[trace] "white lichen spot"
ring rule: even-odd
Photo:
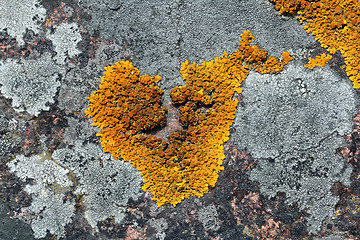
[[[166,236],[166,233],[165,233],[168,228],[168,223],[163,218],[159,219],[151,218],[148,222],[149,225],[156,229],[156,238],[160,240],[164,240]]]
[[[56,62],[60,64],[64,63],[66,56],[70,58],[82,52],[77,49],[77,44],[82,40],[78,24],[74,23],[62,23],[62,24],[56,27],[54,33],[48,35],[48,38],[52,41],[54,46],[55,46],[55,52],[56,50],[57,54],[55,57]]]
[[[25,0],[21,1],[15,0],[0,0],[0,31],[5,30],[6,28],[8,35],[15,37],[17,41],[20,45],[24,45],[23,36],[27,29],[31,29],[36,35],[40,31],[38,23],[45,20],[46,11],[40,4],[38,0]]]
[[[130,162],[125,162],[120,160],[116,160],[109,154],[104,153],[100,146],[93,144],[88,144],[84,146],[78,140],[73,148],[65,148],[54,151],[52,157],[61,164],[68,167],[77,176],[79,185],[73,193],[85,196],[83,202],[85,210],[85,217],[94,230],[97,231],[97,222],[106,220],[109,217],[113,217],[115,224],[120,224],[126,215],[128,203],[129,199],[137,200],[141,193],[141,186],[142,179],[139,172],[131,166]]]
[[[30,207],[21,209],[21,213],[17,217],[21,220],[30,223],[35,238],[42,238],[46,237],[48,231],[52,234],[56,234],[58,238],[65,237],[65,225],[72,222],[72,218],[75,210],[75,199],[67,199],[65,196],[65,192],[70,191],[70,188],[73,184],[68,177],[69,170],[65,169],[53,161],[46,155],[38,155],[27,157],[20,155],[7,164],[11,171],[24,182],[28,179],[32,179],[34,184],[27,184],[24,190],[33,197]]]
[[[217,220],[217,216],[218,214],[216,208],[212,203],[211,205],[201,208],[198,213],[198,218],[199,220],[202,224],[206,232],[207,231],[211,230],[213,231],[217,231],[220,227],[220,226]]]
[[[42,110],[49,110],[48,103],[54,103],[54,97],[60,84],[60,80],[65,71],[53,62],[49,54],[44,54],[39,59],[35,60],[30,59],[30,60],[23,59],[18,62],[14,60],[10,59],[1,64],[0,62],[0,93],[7,98],[12,98],[12,105],[17,112],[21,112],[25,111],[32,115],[38,116]]]

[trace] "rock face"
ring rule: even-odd
[[[351,79],[359,88],[359,37],[360,2],[356,0],[298,0],[294,1],[276,0],[172,0],[68,0],[64,1],[16,0],[0,0],[0,233],[1,239],[149,239],[300,239],[320,237],[324,239],[354,239],[360,235],[359,212],[360,113],[352,120],[358,98],[351,87]],[[83,111],[89,107],[88,98],[99,86],[105,67],[123,61],[129,61],[143,74],[158,75],[163,78],[154,85],[165,91],[160,100],[168,110],[165,127],[140,134],[144,136],[153,135],[169,142],[167,137],[186,126],[180,124],[180,106],[183,114],[182,121],[195,118],[184,118],[194,109],[176,103],[170,89],[184,90],[185,81],[179,69],[186,61],[200,65],[224,54],[236,52],[240,34],[247,30],[257,38],[250,45],[253,53],[255,44],[278,60],[282,52],[289,52],[294,59],[282,72],[275,75],[261,75],[252,71],[241,87],[244,91],[228,98],[232,101],[239,100],[239,106],[232,108],[231,123],[235,119],[234,125],[227,125],[231,140],[224,138],[216,146],[224,168],[210,183],[209,191],[200,198],[185,199],[175,207],[166,204],[158,209],[150,191],[143,193],[142,189],[146,189],[144,176],[129,163],[113,159],[110,153],[104,153],[97,135],[100,131]],[[207,122],[194,137],[205,140],[199,145],[215,146],[210,142],[220,134],[210,135]],[[328,64],[333,69],[303,68],[310,58],[316,59],[308,66],[321,65],[330,57],[314,58],[328,51],[333,55]],[[295,11],[305,21],[301,25],[295,15],[283,14],[295,4],[306,3],[306,11]],[[196,155],[184,144],[175,151],[183,158],[187,155],[195,169]],[[336,154],[336,149],[345,144],[343,135],[351,130],[354,123],[354,130],[348,138],[348,147],[341,152],[346,160]],[[188,174],[190,179],[203,178],[212,167],[205,166],[199,174]],[[183,191],[187,182],[163,178]],[[152,181],[158,172],[152,168],[147,178]],[[150,151],[164,155],[164,149],[150,147]],[[228,104],[218,103],[219,110],[229,110]],[[136,145],[130,142],[129,147],[120,148],[126,153]],[[203,156],[214,154],[204,147]],[[205,92],[199,89],[191,93],[201,95]],[[224,120],[215,120],[216,125],[224,125]],[[198,110],[207,111],[210,106],[201,106]],[[165,193],[174,196],[164,184]],[[313,22],[304,19],[313,16]],[[152,155],[147,154],[150,164]]]

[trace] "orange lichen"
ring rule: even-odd
[[[316,56],[316,58],[315,59],[311,58],[309,58],[308,64],[304,65],[304,67],[312,69],[317,66],[322,67],[324,67],[328,62],[328,61],[332,59],[332,55],[322,53],[320,56]]]
[[[276,5],[276,9],[282,14],[288,13],[294,15],[297,11],[301,2],[305,2],[306,1],[288,0],[270,0],[270,1],[275,3]]]
[[[101,144],[105,152],[109,152],[115,157],[128,161],[140,171],[145,183],[142,187],[143,191],[148,191],[153,194],[153,200],[157,201],[158,208],[168,202],[174,206],[190,196],[200,197],[209,191],[209,186],[214,187],[220,171],[224,170],[222,163],[225,157],[223,143],[229,139],[230,128],[235,117],[238,100],[233,98],[235,93],[241,93],[240,84],[248,76],[248,70],[253,69],[262,73],[271,73],[279,71],[292,59],[288,53],[283,53],[281,62],[272,57],[267,57],[267,53],[256,46],[249,46],[250,41],[254,38],[249,31],[245,31],[241,36],[238,49],[232,55],[227,53],[208,62],[204,62],[200,65],[186,61],[181,64],[181,74],[186,83],[171,90],[171,100],[179,110],[179,119],[182,129],[177,130],[168,136],[168,142],[148,134],[148,130],[163,126],[165,121],[165,109],[161,104],[162,91],[154,85],[161,78],[157,76],[150,77],[146,75],[139,77],[139,71],[129,62],[123,62],[107,67],[98,90],[89,97],[90,107],[85,112],[88,117],[93,117],[93,125],[100,127]]]
[[[133,135],[138,133],[139,131],[150,130],[158,126],[164,125],[165,119],[166,108],[161,106],[161,96],[164,92],[153,84],[161,80],[161,76],[156,76],[150,77],[146,75],[139,77],[139,70],[133,66],[130,62],[117,63],[113,66],[106,67],[104,75],[101,79],[99,89],[92,94],[89,99],[91,105],[85,112],[87,116],[93,118],[93,125],[102,128],[102,135],[116,128],[119,132],[127,132]],[[104,149],[109,147],[109,143],[103,143]],[[118,155],[113,156],[118,158]]]
[[[276,4],[276,9],[280,11],[281,14],[288,13],[293,14],[298,13],[297,17],[301,23],[306,20],[306,24],[304,27],[308,32],[315,36],[315,39],[320,43],[322,47],[326,48],[329,53],[333,54],[339,50],[345,61],[346,67],[346,72],[352,82],[355,89],[360,89],[360,5],[360,1],[356,0],[314,0],[310,1],[300,0],[294,0],[290,1],[286,0],[269,0]],[[288,2],[292,2],[291,7]]]

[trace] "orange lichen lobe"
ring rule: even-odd
[[[315,59],[311,58],[309,58],[308,64],[304,65],[304,67],[312,69],[317,66],[322,67],[324,67],[328,62],[328,61],[332,59],[332,55],[322,53],[320,56],[316,56],[316,58]]]
[[[288,13],[293,14],[298,13],[297,17],[301,23],[306,22],[304,28],[309,33],[315,36],[315,40],[319,42],[330,54],[333,54],[339,50],[345,61],[346,67],[346,72],[352,82],[355,89],[360,89],[360,5],[360,1],[356,0],[314,0],[310,1],[302,0],[294,0],[290,1],[286,0],[269,0],[276,4],[276,8],[282,14]],[[288,3],[292,1],[292,5]]]
[[[282,14],[289,13],[287,14],[295,15],[299,7],[299,3],[300,4],[306,1],[287,0],[270,0],[270,1],[275,3],[276,9]]]
[[[100,127],[101,144],[105,152],[109,152],[115,157],[128,161],[140,171],[145,183],[142,187],[143,191],[148,191],[152,193],[158,207],[168,203],[174,206],[186,198],[193,196],[201,197],[209,191],[209,186],[214,187],[218,179],[220,172],[224,170],[222,163],[225,158],[223,144],[229,139],[230,129],[235,117],[238,100],[233,98],[235,93],[242,93],[241,84],[245,79],[252,68],[261,73],[272,73],[280,71],[292,59],[288,53],[284,51],[281,62],[272,57],[268,57],[266,51],[261,49],[257,46],[249,46],[250,41],[254,38],[249,31],[245,31],[241,36],[238,49],[232,54],[225,53],[208,62],[203,61],[200,65],[186,61],[182,63],[180,72],[186,84],[172,89],[170,95],[173,103],[179,110],[179,119],[182,129],[177,130],[168,136],[168,142],[149,134],[149,130],[164,126],[166,109],[161,105],[161,96],[163,92],[154,84],[162,78],[158,76],[150,77],[146,75],[139,77],[139,71],[129,62],[122,62],[106,68],[98,90],[89,97],[90,107],[85,112],[87,116],[93,118],[93,125]]]
[[[165,118],[166,108],[161,106],[161,96],[164,92],[159,88],[153,84],[161,80],[161,76],[156,76],[150,77],[146,75],[139,77],[139,70],[133,67],[132,63],[126,62],[117,63],[113,66],[106,67],[98,90],[93,93],[89,98],[90,105],[89,109],[85,111],[86,115],[93,118],[93,125],[105,130],[116,126],[119,131],[124,133],[130,131],[134,134],[144,130],[150,130],[158,126],[163,126],[165,123]]]

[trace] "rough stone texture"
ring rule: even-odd
[[[65,70],[54,64],[49,54],[44,54],[38,60],[30,59],[23,59],[19,62],[12,60],[8,60],[4,62],[0,62],[0,93],[7,98],[12,98],[12,105],[16,111],[20,112],[25,111],[32,115],[38,116],[42,110],[49,110],[48,103],[54,103],[54,97],[60,84],[61,77],[64,73]]]
[[[24,44],[23,36],[28,28],[35,33],[39,33],[40,29],[38,23],[45,21],[46,10],[40,5],[39,0],[26,0],[22,1],[12,0],[2,0],[0,3],[0,13],[1,11],[0,20],[0,31],[4,30],[6,29],[8,34],[13,37],[15,37],[17,41],[20,45]]]
[[[236,132],[230,139],[241,149],[246,149],[259,163],[258,167],[251,171],[250,179],[259,183],[261,193],[269,197],[275,197],[278,192],[286,193],[286,202],[290,205],[297,203],[300,210],[306,210],[310,215],[307,219],[309,232],[314,233],[319,231],[324,219],[333,215],[339,197],[333,195],[330,190],[335,182],[340,182],[349,187],[352,167],[346,164],[344,159],[336,154],[336,149],[346,144],[343,135],[350,132],[352,128],[352,118],[356,111],[356,101],[355,93],[348,81],[337,76],[328,68],[308,71],[300,65],[293,62],[289,64],[283,72],[277,75],[270,75],[251,74],[246,80],[243,95],[244,106],[239,108],[237,114],[234,125]]]
[[[346,239],[346,235],[345,237],[344,234],[340,233],[338,234],[332,234],[329,236],[324,237],[314,238],[314,240],[341,240]]]
[[[18,219],[9,219],[8,212],[8,210],[5,204],[0,204],[0,225],[1,223],[0,233],[1,237],[5,240],[10,239],[24,239],[31,240],[36,239],[33,237],[33,233],[31,229],[29,224],[23,222]]]
[[[54,31],[54,33],[48,35],[48,37],[52,42],[55,47],[55,52],[56,50],[57,54],[55,57],[56,62],[60,64],[64,63],[66,56],[70,58],[82,52],[77,49],[77,44],[81,41],[81,37],[79,28],[78,24],[74,23],[62,23],[62,24],[56,27]]]
[[[119,224],[125,216],[128,202],[130,198],[137,200],[141,193],[140,183],[143,181],[138,171],[130,166],[130,163],[114,159],[108,154],[104,154],[100,146],[93,144],[88,144],[84,146],[79,142],[76,142],[73,149],[67,148],[57,150],[52,154],[55,160],[68,167],[74,172],[79,179],[79,185],[74,193],[79,194],[84,194],[85,217],[91,226],[97,230],[97,222],[102,221],[113,215],[115,223]]]

